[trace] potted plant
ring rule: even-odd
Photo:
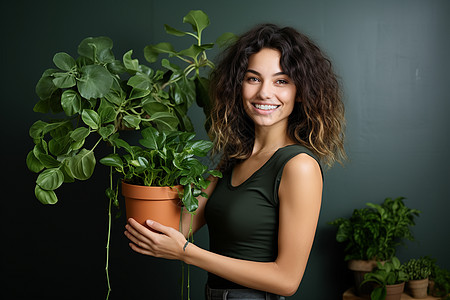
[[[431,264],[430,260],[424,257],[417,259],[411,259],[404,264],[402,266],[403,271],[407,274],[409,279],[407,283],[407,287],[410,293],[413,298],[426,298],[428,293],[427,294],[429,280],[428,279],[431,272]]]
[[[408,279],[408,275],[403,271],[402,266],[398,258],[394,256],[390,260],[383,263],[377,261],[377,267],[371,272],[365,274],[363,284],[369,282],[373,282],[377,284],[371,293],[371,300],[400,300],[403,292],[405,283]]]
[[[96,166],[96,150],[100,142],[110,146],[111,154],[117,153],[119,147],[126,149],[121,135],[123,129],[139,131],[149,127],[165,133],[172,131],[192,132],[194,129],[187,113],[190,106],[195,102],[207,112],[209,108],[208,81],[202,74],[201,70],[214,68],[213,64],[207,57],[207,53],[215,44],[202,42],[202,32],[209,24],[209,18],[203,11],[191,11],[183,18],[183,22],[192,25],[193,32],[181,31],[166,25],[165,29],[168,34],[179,36],[189,36],[194,38],[194,43],[184,50],[176,51],[170,43],[161,43],[145,47],[144,56],[149,63],[157,62],[159,54],[166,54],[170,57],[161,60],[161,68],[156,70],[142,64],[132,56],[132,49],[124,54],[120,60],[116,59],[112,51],[113,41],[107,37],[88,37],[79,44],[77,59],[64,52],[56,53],[53,58],[55,67],[45,70],[36,86],[36,93],[40,99],[34,107],[35,112],[44,113],[50,120],[38,120],[31,126],[29,133],[35,144],[32,150],[27,154],[26,162],[29,169],[38,174],[35,189],[36,198],[44,204],[55,204],[58,200],[55,192],[62,184],[91,178]],[[113,167],[110,169],[110,186],[105,190],[109,201],[108,222],[107,257],[108,263],[111,226],[111,206],[118,206],[118,191],[113,182]],[[227,33],[218,38],[216,43],[220,45],[227,42],[234,35]],[[110,292],[108,266],[106,270],[108,286],[108,297]],[[175,64],[170,58],[175,58],[182,64]]]
[[[442,268],[437,265],[435,259],[430,257],[426,257],[430,264],[431,272],[429,278],[429,292],[432,296],[437,297],[444,300],[450,300],[450,271]]]
[[[382,204],[367,203],[367,207],[359,209],[355,209],[349,218],[339,218],[329,223],[330,224],[338,227],[336,235],[336,240],[345,245],[344,251],[345,255],[344,260],[348,261],[348,267],[353,273],[355,290],[357,294],[361,296],[370,294],[371,287],[367,285],[361,285],[365,274],[371,271],[377,266],[377,262],[385,261],[390,259],[395,255],[397,246],[401,244],[404,239],[413,240],[413,236],[409,228],[415,224],[414,217],[419,215],[420,211],[406,207],[403,201],[405,197],[399,197],[395,199],[386,198]]]
[[[175,131],[159,131],[152,127],[148,127],[141,131],[142,137],[138,142],[144,147],[136,146],[131,146],[126,142],[118,138],[112,139],[113,146],[124,150],[124,154],[113,153],[101,159],[100,163],[114,168],[122,177],[122,192],[125,197],[127,216],[132,217],[143,224],[148,219],[153,219],[167,226],[171,226],[176,229],[179,227],[181,205],[189,212],[194,213],[198,206],[197,195],[208,196],[200,190],[207,188],[209,182],[203,177],[208,174],[220,177],[221,173],[216,170],[211,170],[198,159],[207,155],[212,146],[212,142],[203,140],[194,140],[195,133]],[[167,213],[162,213],[159,209],[160,208]],[[157,196],[163,194],[166,196]]]

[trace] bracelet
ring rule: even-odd
[[[185,253],[185,250],[189,243],[189,241],[186,241],[185,245],[183,246],[183,250]]]

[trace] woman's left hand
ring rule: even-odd
[[[148,228],[140,224],[131,217],[125,227],[126,229],[125,234],[131,242],[129,245],[134,251],[143,254],[161,258],[182,260],[183,256],[183,247],[186,243],[186,239],[183,234],[173,228],[165,226],[156,222],[149,220],[145,221]]]

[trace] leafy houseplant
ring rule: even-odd
[[[427,258],[423,257],[418,259],[411,259],[402,265],[402,270],[407,274],[409,278],[408,283],[408,288],[411,295],[415,298],[427,298],[428,280],[429,276],[431,273],[431,261]]]
[[[153,128],[167,137],[170,131],[193,132],[193,126],[187,114],[189,107],[195,102],[207,112],[209,108],[208,87],[208,80],[201,75],[201,70],[214,68],[214,64],[207,58],[206,52],[213,47],[213,43],[202,43],[202,32],[209,24],[209,18],[203,11],[191,11],[183,18],[183,22],[192,25],[193,32],[181,31],[165,25],[166,33],[177,36],[189,36],[194,38],[194,43],[184,50],[176,51],[170,43],[161,43],[145,47],[144,56],[149,63],[157,62],[159,54],[166,54],[170,57],[162,59],[160,69],[154,70],[148,66],[140,64],[137,59],[132,58],[132,49],[124,54],[121,60],[116,59],[112,51],[113,41],[107,37],[90,37],[83,40],[78,47],[78,55],[76,59],[64,52],[56,53],[53,58],[55,68],[46,69],[36,86],[36,93],[40,99],[34,107],[34,111],[54,116],[45,121],[40,119],[31,126],[29,133],[35,144],[32,150],[27,154],[26,162],[29,169],[38,174],[35,189],[36,198],[44,204],[55,204],[58,200],[55,192],[62,184],[91,178],[97,162],[95,152],[100,142],[110,145],[111,154],[102,162],[110,166],[110,186],[105,190],[109,201],[106,270],[109,298],[110,288],[108,271],[109,249],[111,226],[111,205],[118,206],[118,191],[113,182],[113,168],[120,168],[112,163],[119,147],[130,151],[130,156],[136,155],[135,148],[119,137],[122,129],[127,129],[139,131],[146,128]],[[198,193],[194,183],[194,190],[187,189],[188,194],[182,198],[190,201],[184,205],[192,211],[195,209],[195,200],[189,197],[189,193]],[[218,44],[226,43],[234,35],[227,33],[216,39]],[[175,58],[182,64],[175,64],[171,58]],[[184,184],[188,185],[189,179],[184,179]],[[136,160],[145,165],[145,160]],[[136,165],[134,171],[140,170]]]
[[[403,201],[405,198],[399,197],[395,199],[386,198],[382,204],[367,203],[367,207],[359,209],[355,209],[349,218],[339,218],[329,223],[330,224],[338,227],[336,235],[336,240],[345,245],[344,251],[345,255],[344,260],[349,261],[349,267],[353,272],[356,290],[359,295],[370,293],[361,283],[366,273],[371,271],[376,265],[376,261],[385,261],[391,259],[395,254],[397,246],[405,239],[413,240],[413,236],[409,228],[415,224],[414,217],[419,215],[420,211],[406,207]]]
[[[427,258],[430,264],[431,272],[429,277],[430,283],[429,281],[430,287],[429,285],[430,294],[436,297],[439,297],[444,300],[450,300],[450,271],[442,268],[438,266],[435,259],[429,257],[425,257]]]
[[[431,273],[431,264],[430,260],[424,257],[422,257],[418,259],[411,259],[402,265],[402,268],[404,272],[408,274],[409,278],[409,280],[417,280],[424,279],[428,278]]]
[[[413,240],[413,236],[410,230],[411,226],[415,225],[414,217],[419,215],[420,211],[406,207],[403,201],[404,197],[400,197],[395,199],[386,198],[382,204],[367,203],[368,208],[355,209],[350,218],[339,218],[329,223],[338,227],[336,238],[337,241],[345,244],[345,260],[350,260],[354,259],[361,260],[375,260],[382,261],[387,260],[394,256],[396,251],[396,247],[401,244],[403,239]]]
[[[212,142],[201,140],[194,140],[195,133],[173,131],[169,132],[159,131],[152,127],[149,127],[141,131],[142,138],[139,142],[144,148],[137,146],[131,146],[125,141],[118,139],[113,140],[113,145],[119,148],[123,148],[126,152],[122,156],[116,153],[110,154],[99,161],[106,166],[114,167],[116,171],[122,175],[124,181],[131,184],[147,186],[168,186],[183,185],[182,201],[184,206],[188,212],[194,213],[198,206],[198,200],[195,198],[200,195],[207,197],[200,189],[206,189],[209,183],[204,177],[208,173],[215,176],[221,176],[221,172],[214,170],[208,170],[206,165],[204,165],[195,157],[205,157],[212,147]]]
[[[367,282],[374,282],[379,285],[373,289],[371,295],[371,300],[400,299],[404,288],[404,284],[408,279],[408,275],[402,270],[402,266],[398,258],[394,256],[392,259],[383,263],[377,261],[377,268],[371,272],[366,274],[362,283],[363,284]],[[392,288],[393,288],[392,298],[387,297],[391,292],[386,290]]]

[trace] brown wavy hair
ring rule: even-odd
[[[244,76],[247,69],[249,57],[264,48],[276,49],[281,53],[280,64],[281,68],[295,83],[299,101],[295,103],[294,109],[288,120],[288,133],[292,139],[311,150],[319,159],[323,163],[330,166],[345,159],[344,142],[344,135],[345,119],[340,87],[337,77],[333,70],[331,62],[310,38],[290,27],[281,28],[273,24],[263,24],[255,27],[238,38],[236,42],[230,46],[223,52],[219,62],[211,76],[211,97],[213,101],[210,134],[215,143],[215,153],[222,153],[222,158],[219,168],[223,171],[228,169],[238,162],[247,158],[251,155],[255,136],[253,123],[244,111],[241,93]]]

